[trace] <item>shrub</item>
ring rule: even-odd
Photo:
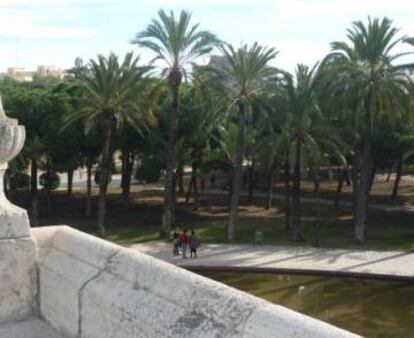
[[[18,189],[29,189],[30,185],[30,175],[27,174],[23,172],[19,172],[11,176],[11,186],[13,190]]]
[[[54,172],[46,172],[42,174],[41,174],[39,178],[39,182],[42,187],[46,190],[51,191],[56,190],[60,185],[60,178],[58,174]]]
[[[148,183],[154,183],[159,181],[163,167],[160,161],[150,158],[144,158],[141,162],[137,168],[135,175],[135,179],[139,181],[142,181]]]

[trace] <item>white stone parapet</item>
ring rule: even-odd
[[[37,284],[35,260],[35,242],[30,236],[30,229],[28,217],[26,211],[10,203],[4,195],[4,174],[7,168],[7,162],[14,158],[21,150],[23,146],[25,138],[25,131],[24,127],[18,125],[17,120],[8,118],[5,114],[2,106],[0,97],[0,324],[9,321],[22,319],[34,313],[36,308],[36,300]]]
[[[126,337],[202,337],[279,337],[283,338],[298,337],[330,338],[339,337],[358,337],[353,334],[325,323],[273,304],[141,253],[116,245],[65,226],[34,228],[32,232],[38,243],[38,256],[40,288],[40,311],[43,318],[68,337]]]

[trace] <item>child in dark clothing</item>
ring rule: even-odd
[[[175,230],[171,235],[171,237],[173,245],[173,256],[178,256],[179,254],[179,246],[180,244],[179,239],[179,235],[178,230]]]
[[[197,258],[197,249],[200,245],[198,237],[195,235],[195,231],[192,231],[190,236],[189,238],[190,254],[190,258],[193,258],[193,254],[194,254],[194,258]]]

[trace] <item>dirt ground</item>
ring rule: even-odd
[[[113,187],[109,190],[106,227],[108,239],[121,243],[133,243],[158,239],[162,213],[163,191],[160,185],[147,186],[133,185],[130,204],[128,211],[124,211],[119,188]],[[301,245],[317,245],[327,247],[358,247],[353,240],[353,229],[352,210],[348,208],[328,206],[320,206],[319,211],[316,205],[304,203],[302,207],[302,221],[305,240]],[[199,207],[196,211],[193,202],[185,203],[184,196],[180,196],[177,203],[176,224],[179,228],[196,229],[204,242],[217,243],[226,242],[226,227],[228,218],[227,195],[212,195],[205,192],[200,195]],[[253,204],[248,204],[246,198],[242,196],[235,242],[250,243],[254,241],[256,230],[264,233],[264,243],[296,245],[290,239],[290,231],[286,229],[282,203],[277,200],[271,209],[265,209],[266,199],[256,197]],[[381,249],[414,250],[414,214],[409,212],[371,211],[369,215],[369,220],[367,232],[367,243],[364,248]],[[96,235],[97,189],[94,189],[94,197],[92,202],[93,216],[89,218],[85,216],[85,191],[76,189],[71,196],[62,191],[52,193],[51,209],[47,209],[46,196],[41,191],[39,202],[39,225],[66,224]],[[25,208],[29,208],[29,196],[27,192],[18,192],[13,201]],[[403,182],[402,191],[408,198],[412,188],[408,182]],[[390,184],[379,183],[374,186],[377,192],[386,191]]]

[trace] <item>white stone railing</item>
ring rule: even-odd
[[[121,247],[65,226],[34,228],[33,233],[38,243],[39,287],[40,312],[45,320],[69,337],[284,337],[356,337],[355,335],[325,323],[262,300],[133,250]]]
[[[25,131],[24,127],[18,125],[17,120],[8,118],[4,112],[0,97],[0,324],[6,322],[13,320],[20,320],[36,312],[36,296],[37,284],[35,260],[35,244],[33,240],[30,236],[30,229],[28,217],[26,211],[10,203],[4,195],[3,179],[7,166],[7,162],[14,158],[22,149],[25,137]]]

